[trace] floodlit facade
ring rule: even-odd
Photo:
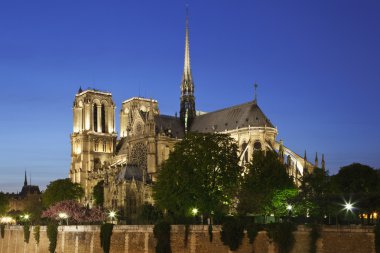
[[[265,115],[257,103],[257,99],[238,105],[207,113],[200,113],[196,111],[194,91],[194,82],[191,74],[188,18],[186,18],[186,29],[184,67],[181,84],[180,111],[179,116],[160,115],[158,100],[135,97],[126,100],[122,103],[120,111],[120,130],[118,138],[115,128],[115,106],[111,93],[91,89],[87,90],[80,89],[76,95],[73,108],[74,118],[71,140],[72,149],[70,175],[71,180],[82,185],[85,190],[85,197],[83,201],[91,205],[93,201],[92,194],[93,187],[100,181],[104,181],[105,208],[119,210],[123,215],[132,219],[136,217],[138,208],[145,202],[153,203],[151,186],[154,182],[158,171],[173,149],[175,144],[183,138],[187,132],[214,133],[225,133],[235,139],[239,147],[241,166],[252,160],[253,150],[274,150],[279,153],[281,158],[287,165],[288,172],[297,184],[305,169],[311,171],[318,161],[313,165],[307,161],[306,156],[301,157],[276,140],[278,130]]]

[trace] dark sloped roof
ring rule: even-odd
[[[25,187],[24,185],[20,193],[20,196],[25,196],[29,194],[41,194],[39,187],[34,185],[26,185]]]
[[[156,133],[160,133],[165,134],[171,137],[180,139],[184,137],[184,129],[181,123],[180,118],[167,115],[156,115],[155,118],[156,129]]]
[[[143,170],[136,165],[132,164],[128,164],[121,169],[117,178],[118,181],[128,180],[129,181],[133,179],[133,178],[137,181],[143,181],[143,177],[144,175]],[[145,179],[147,183],[151,182],[149,176],[148,177],[146,172],[145,175]]]
[[[254,100],[240,105],[230,107],[198,116],[196,116],[192,124],[190,131],[195,132],[201,132],[205,133],[217,131],[218,132],[239,128],[251,126],[252,127],[274,127],[270,121],[265,115]]]

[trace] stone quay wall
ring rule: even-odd
[[[323,228],[320,239],[317,242],[317,253],[375,253],[374,238],[373,228],[369,227],[340,227],[330,226]],[[184,245],[184,234],[185,230],[184,226],[178,225],[172,226],[171,241],[172,253],[231,253],[226,245],[225,247],[220,239],[220,226],[213,226],[213,242],[209,241],[208,227],[199,225],[190,226],[190,231],[187,246]],[[155,253],[155,240],[153,234],[153,226],[143,225],[136,226],[130,225],[115,225],[113,231],[111,242],[111,253]],[[103,252],[100,246],[100,226],[59,226],[56,252],[79,253],[101,253]],[[0,237],[0,253],[48,253],[49,242],[46,232],[46,227],[41,226],[40,233],[40,242],[38,246],[34,239],[32,227],[31,230],[30,240],[28,244],[24,242],[23,226],[10,226],[5,229],[4,239]],[[258,234],[253,244],[249,243],[247,236],[245,236],[242,244],[236,253],[278,253],[277,249],[275,245],[267,236],[266,232],[263,231]],[[310,229],[300,225],[294,233],[296,241],[291,253],[308,253],[310,241],[309,237]]]

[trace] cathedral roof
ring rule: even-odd
[[[201,132],[206,133],[218,131],[219,132],[226,130],[232,130],[238,128],[249,127],[274,127],[270,121],[265,115],[255,101],[251,101],[246,103],[226,108],[216,111],[197,116],[193,122],[190,130],[193,132]]]
[[[141,183],[144,179],[144,175],[143,170],[136,165],[132,164],[128,164],[122,168],[119,173],[117,180],[118,181],[128,180],[129,181],[133,179],[134,179],[137,181],[141,181]],[[151,182],[149,176],[146,176],[146,179],[145,179],[147,183]]]
[[[32,185],[24,185],[20,193],[20,196],[25,196],[31,194],[41,194],[41,192],[38,186]]]
[[[164,134],[174,138],[177,138],[182,139],[184,136],[184,132],[185,132],[182,124],[180,120],[180,118],[172,116],[166,115],[156,115],[155,117],[156,131],[158,133]]]

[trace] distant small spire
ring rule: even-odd
[[[257,103],[257,91],[258,85],[255,80],[254,87],[254,102]]]
[[[318,167],[319,163],[318,162],[318,154],[316,151],[315,162],[315,167]]]
[[[24,186],[27,186],[28,185],[27,178],[26,169],[25,171],[25,175],[24,182]]]
[[[324,154],[322,154],[322,158],[321,165],[323,171],[325,171],[325,163]]]
[[[78,92],[78,94],[82,93],[83,91],[80,85]]]
[[[307,154],[305,149],[304,158],[304,168],[306,172],[307,170]]]

